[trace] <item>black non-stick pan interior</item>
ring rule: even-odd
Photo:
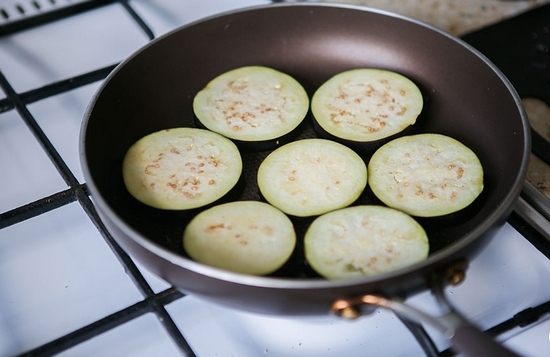
[[[89,174],[88,184],[110,211],[137,232],[171,251],[184,256],[181,239],[184,226],[196,212],[174,212],[157,210],[140,204],[127,193],[122,182],[121,165],[124,154],[131,144],[145,135],[162,129],[185,126],[195,126],[192,108],[193,96],[211,79],[228,70],[247,65],[269,66],[293,76],[304,86],[310,95],[326,80],[336,73],[352,68],[371,67],[393,70],[411,78],[421,89],[424,96],[424,108],[417,126],[417,131],[447,134],[461,141],[477,153],[485,170],[483,194],[469,208],[450,216],[419,220],[429,234],[432,254],[444,251],[473,232],[485,230],[505,213],[519,191],[525,169],[528,142],[523,114],[517,100],[506,81],[481,57],[471,51],[459,41],[429,27],[381,12],[360,10],[351,7],[297,6],[273,6],[232,13],[193,24],[169,34],[147,46],[117,68],[102,87],[90,107],[83,135],[84,162]],[[242,190],[232,199],[261,199],[255,181],[256,168],[268,152],[243,150],[244,170]],[[275,275],[285,277],[316,277],[304,261],[299,242],[294,258]],[[357,203],[379,203],[367,189]],[[302,235],[310,219],[295,219],[296,229]],[[306,123],[298,138],[315,136],[310,123]],[[363,156],[367,163],[370,154],[366,151]]]

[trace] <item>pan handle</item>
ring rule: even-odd
[[[367,313],[378,307],[389,309],[399,316],[418,323],[424,323],[435,328],[448,338],[452,345],[466,356],[475,357],[497,356],[502,357],[520,356],[497,342],[493,338],[472,325],[456,311],[445,297],[442,282],[432,285],[432,291],[438,303],[438,307],[444,312],[439,316],[432,316],[411,306],[396,298],[388,298],[374,294],[368,294],[352,298],[337,299],[331,306],[332,312],[343,318],[354,319]]]

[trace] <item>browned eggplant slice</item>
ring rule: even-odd
[[[285,214],[267,203],[255,201],[238,201],[215,206],[198,214],[186,227],[183,239],[184,248],[191,258],[204,264],[235,272],[254,275],[263,275],[271,273],[279,268],[286,262],[293,252],[296,242],[296,235],[291,221]]]
[[[240,154],[236,146],[228,139],[216,133],[207,130],[194,128],[175,128],[159,131],[145,136],[132,145],[127,152],[123,161],[123,177],[125,185],[130,194],[143,203],[156,208],[168,210],[186,210],[201,207],[216,201],[228,193],[238,182],[242,172],[242,162]]]
[[[423,96],[416,84],[406,77],[393,71],[369,68],[360,68],[339,73],[328,80],[314,93],[311,102],[311,108],[314,119],[315,128],[321,135],[341,142],[352,147],[370,147],[388,138],[394,138],[415,123],[423,107]]]
[[[263,150],[272,149],[292,139],[292,134],[296,132],[309,110],[309,99],[307,93],[300,83],[290,76],[274,69],[261,66],[246,66],[226,72],[210,81],[194,98],[193,109],[199,125],[232,139],[239,145],[245,145],[249,148],[257,148]]]

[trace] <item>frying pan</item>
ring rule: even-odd
[[[260,313],[296,316],[336,314],[355,317],[368,312],[373,305],[389,308],[401,315],[436,325],[467,353],[486,355],[479,343],[498,349],[499,345],[458,318],[450,305],[446,316],[428,317],[402,303],[406,297],[426,288],[432,289],[440,301],[444,299],[442,290],[449,280],[461,280],[468,263],[497,232],[511,212],[522,187],[527,166],[530,146],[529,125],[518,95],[502,73],[481,54],[455,37],[417,21],[383,11],[356,6],[317,4],[279,4],[250,8],[209,18],[183,27],[153,41],[118,66],[107,78],[94,96],[86,112],[81,133],[81,152],[83,171],[97,211],[111,234],[130,255],[153,272],[182,291],[228,307]],[[378,276],[329,282],[315,275],[305,261],[300,241],[290,261],[278,271],[267,277],[246,276],[202,265],[189,259],[183,250],[181,238],[184,227],[196,212],[161,211],[142,205],[129,195],[123,184],[121,170],[123,156],[132,143],[149,133],[172,127],[195,126],[192,105],[194,95],[216,76],[226,71],[245,65],[265,65],[291,75],[303,85],[310,95],[331,76],[344,70],[361,67],[383,68],[399,72],[414,81],[422,89],[425,105],[416,129],[422,132],[437,132],[458,139],[478,154],[485,171],[483,194],[471,205],[460,212],[439,218],[419,219],[430,237],[431,250],[428,259],[412,266]],[[244,169],[241,190],[234,199],[261,200],[255,181],[255,171],[267,152],[242,149]],[[300,238],[311,220],[298,218],[294,223]],[[367,188],[357,203],[379,203]],[[308,123],[297,138],[316,136]],[[369,158],[369,153],[362,153],[366,162]]]

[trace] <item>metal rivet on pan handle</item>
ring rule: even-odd
[[[461,259],[451,264],[446,270],[444,276],[444,283],[449,285],[455,286],[461,283],[465,280],[466,275],[466,271],[468,267],[468,261]]]
[[[382,307],[388,307],[390,300],[376,295],[368,294],[362,296],[351,298],[344,298],[336,300],[331,306],[331,311],[338,316],[347,319],[355,319],[361,316],[371,313],[375,310],[375,306]],[[454,262],[447,267],[440,278],[441,280],[435,284],[437,286],[442,284],[444,285],[448,284],[454,286],[458,285],[464,281],[466,276],[466,271],[468,267],[468,261],[461,259]]]

